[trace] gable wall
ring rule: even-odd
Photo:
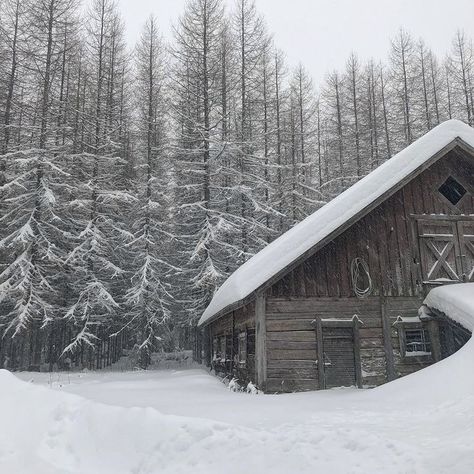
[[[297,296],[302,297],[354,297],[350,273],[351,260],[356,257],[363,257],[368,264],[374,285],[373,296],[422,296],[422,289],[420,283],[421,277],[419,267],[413,263],[414,256],[410,214],[474,214],[474,167],[472,159],[462,158],[453,151],[424,172],[354,225],[271,287],[266,294],[270,297]],[[451,174],[460,180],[471,193],[462,200],[457,211],[438,191],[438,188],[445,180]]]

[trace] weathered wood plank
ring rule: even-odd
[[[375,337],[367,338],[362,336],[362,333],[361,335],[360,341],[361,347],[361,349],[366,349],[375,348],[373,347],[379,348],[383,347],[383,339],[380,335],[380,337]]]
[[[382,332],[381,328],[367,328],[363,326],[360,328],[360,332],[361,338],[368,338],[366,339],[372,338],[376,338],[381,336]]]
[[[323,336],[323,332],[321,319],[317,317],[316,322],[316,326],[317,348],[317,360],[318,380],[318,384],[321,390],[322,389],[326,388],[325,380],[324,365],[324,359]]]
[[[310,323],[314,321],[316,317],[328,320],[332,319],[351,322],[355,313],[358,317],[362,322],[363,327],[368,328],[381,328],[382,326],[380,311],[367,313],[356,313],[349,311],[346,312],[338,311],[332,312],[319,312],[317,315],[309,313],[298,313],[294,314],[286,313],[275,313],[267,314],[267,322],[278,321],[303,321],[301,320],[309,321]]]
[[[312,350],[307,349],[305,350],[282,350],[274,349],[268,351],[268,360],[316,360],[317,358],[316,348]]]
[[[353,314],[367,312],[378,309],[379,301],[377,297],[363,299],[353,298],[275,298],[268,299],[266,309],[268,314],[283,313],[288,313],[292,314],[299,313],[308,313],[331,312],[336,311],[336,306],[338,310],[347,310]]]
[[[265,312],[266,304],[264,295],[260,294],[257,297],[255,305],[255,318],[256,322],[255,341],[256,346],[255,348],[256,368],[257,384],[261,389],[265,390],[265,385],[267,377],[266,373],[267,367],[266,329],[266,323]]]
[[[267,384],[267,393],[273,393],[271,392],[279,393],[316,390],[318,389],[318,382],[315,380],[310,380],[300,379],[296,380],[268,379]]]
[[[267,348],[269,351],[274,350],[316,350],[316,341],[313,335],[313,341],[283,341],[279,340],[275,341],[271,340],[267,340]]]
[[[383,346],[385,354],[386,364],[387,377],[388,381],[392,381],[396,378],[395,373],[395,367],[392,341],[390,320],[387,314],[385,301],[381,306],[382,319],[383,329]]]
[[[292,320],[271,320],[267,321],[267,331],[309,331],[314,329],[314,323],[309,319],[294,319]]]
[[[317,371],[314,367],[312,368],[269,368],[267,373],[269,379],[285,379],[294,380],[307,379],[311,380],[317,378]]]
[[[369,359],[375,357],[385,357],[385,353],[383,348],[381,347],[376,347],[378,348],[371,347],[373,348],[361,348],[360,351],[360,357],[363,358]]]
[[[278,368],[283,368],[294,369],[305,368],[316,369],[317,364],[315,360],[268,360],[267,364],[269,369]]]
[[[307,341],[311,342],[315,340],[314,330],[309,331],[281,331],[277,332],[267,331],[267,341]]]

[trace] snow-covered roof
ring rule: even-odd
[[[474,283],[462,283],[446,285],[432,289],[426,298],[424,304],[429,307],[437,310],[443,313],[448,317],[470,331],[474,333]]]
[[[474,129],[459,120],[450,120],[441,124],[416,141],[376,169],[330,202],[295,226],[263,249],[234,272],[219,289],[199,321],[201,325],[220,315],[230,306],[234,307],[271,279],[283,271],[296,260],[343,227],[346,222],[358,216],[362,217],[378,199],[396,190],[398,184],[408,178],[414,177],[433,156],[459,138],[474,149]]]

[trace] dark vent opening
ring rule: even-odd
[[[457,205],[466,193],[466,189],[457,180],[450,176],[441,186],[439,189],[439,192],[454,205]]]

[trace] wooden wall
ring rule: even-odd
[[[228,336],[232,342],[232,362],[227,364],[216,364],[213,368],[219,373],[231,377],[236,377],[242,386],[251,381],[255,383],[256,378],[255,369],[255,338],[254,334],[255,326],[255,302],[252,302],[221,318],[209,325],[209,334],[211,351],[212,353],[212,342],[215,336]],[[249,334],[247,342],[248,348],[247,359],[245,365],[240,365],[234,360],[238,350],[238,334],[245,331]]]
[[[391,342],[394,356],[395,376],[400,377],[407,375],[432,364],[434,360],[432,356],[416,357],[402,357],[400,346],[399,327],[395,324],[399,316],[404,317],[417,317],[418,311],[422,304],[422,299],[415,297],[393,297],[385,299],[386,305],[386,313],[388,318],[391,337]],[[431,334],[432,338],[437,334]]]
[[[351,320],[357,314],[363,323],[359,330],[360,336],[360,353],[362,368],[363,384],[367,386],[379,385],[386,380],[386,367],[383,343],[382,321],[380,317],[380,298],[360,300],[353,298],[301,298],[295,299],[269,298],[267,302],[267,391],[318,390],[317,346],[314,319],[317,317],[330,319],[334,318]]]
[[[352,260],[356,257],[364,258],[369,266],[374,285],[373,296],[421,296],[423,292],[419,262],[415,262],[414,241],[411,229],[411,214],[474,214],[474,165],[454,150],[420,175],[337,238],[273,285],[268,295],[274,297],[296,296],[301,297],[354,297],[351,280],[350,269]],[[457,208],[453,206],[437,191],[450,174],[459,180],[472,194],[465,197]]]
[[[355,314],[362,323],[359,329],[360,345],[359,349],[362,373],[362,384],[366,387],[378,386],[388,381],[388,360],[384,338],[386,338],[389,350],[392,351],[395,377],[403,376],[434,363],[432,357],[402,357],[400,347],[399,328],[394,324],[398,317],[416,317],[422,302],[420,298],[390,298],[370,297],[365,299],[349,298],[318,298],[269,298],[266,305],[267,375],[266,392],[277,392],[315,390],[319,388],[318,378],[318,357],[314,318],[351,320]],[[383,317],[386,317],[388,332],[384,333]]]

